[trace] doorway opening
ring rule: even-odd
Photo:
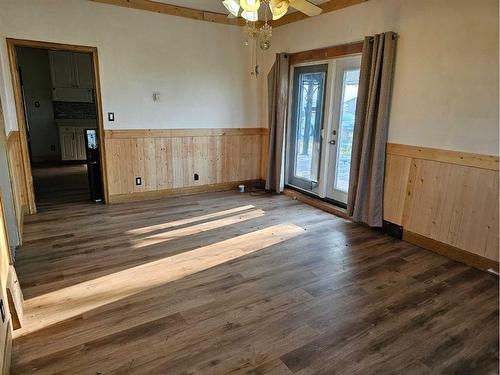
[[[289,117],[286,153],[286,185],[305,193],[325,200],[345,208],[347,199],[356,104],[359,82],[361,56],[351,56],[322,61],[292,65],[291,74]]]
[[[41,209],[55,205],[95,202],[102,203],[106,201],[105,165],[101,103],[96,49],[92,47],[85,47],[39,42],[8,39],[9,53],[20,135],[23,165],[28,193],[29,209],[30,213],[36,213],[37,207]]]

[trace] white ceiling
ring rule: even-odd
[[[169,4],[191,8],[201,10],[211,11],[215,12],[224,13],[228,13],[223,5],[221,0],[154,0],[163,3]],[[330,0],[308,0],[315,4],[320,4],[326,2]]]

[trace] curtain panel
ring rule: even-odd
[[[285,53],[280,53],[276,55],[276,60],[268,76],[268,94],[269,116],[269,132],[268,163],[266,181],[266,190],[272,190],[280,194],[284,189],[284,152],[285,132],[287,117],[289,82],[289,56]]]
[[[354,129],[347,210],[354,221],[362,222],[374,227],[382,227],[383,217],[383,200],[386,148],[388,134],[389,112],[397,35],[391,31],[370,37],[366,37],[364,41]]]

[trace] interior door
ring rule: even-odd
[[[333,96],[333,115],[332,124],[327,135],[328,147],[328,177],[326,187],[326,197],[334,200],[342,204],[346,204],[349,182],[349,178],[354,127],[356,106],[358,92],[360,68],[361,56],[339,59],[336,62],[336,68],[334,89]]]
[[[324,115],[325,91],[327,76],[328,64],[294,67],[292,92],[291,115],[287,164],[287,184],[311,192],[316,192],[320,176],[321,147]]]

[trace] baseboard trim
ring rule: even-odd
[[[18,224],[19,245],[20,246],[21,246],[23,242],[24,223],[25,219],[25,215],[29,213],[29,210],[27,206],[23,205],[21,208],[20,216]]]
[[[126,194],[120,194],[110,195],[109,203],[111,204],[129,202],[145,200],[163,198],[161,197],[175,196],[196,194],[200,193],[213,192],[233,190],[237,189],[238,185],[244,184],[246,188],[260,186],[262,185],[262,180],[244,180],[246,181],[241,181],[194,186],[179,188],[167,189],[144,192],[137,192]]]
[[[408,242],[452,259],[465,264],[479,269],[485,271],[492,269],[498,272],[499,270],[499,262],[477,255],[450,245],[407,230],[403,230],[403,240]]]
[[[301,202],[317,208],[345,219],[348,219],[347,211],[330,203],[324,201],[320,199],[314,198],[302,193],[295,190],[289,188],[285,188],[283,194],[293,199],[295,199]]]

